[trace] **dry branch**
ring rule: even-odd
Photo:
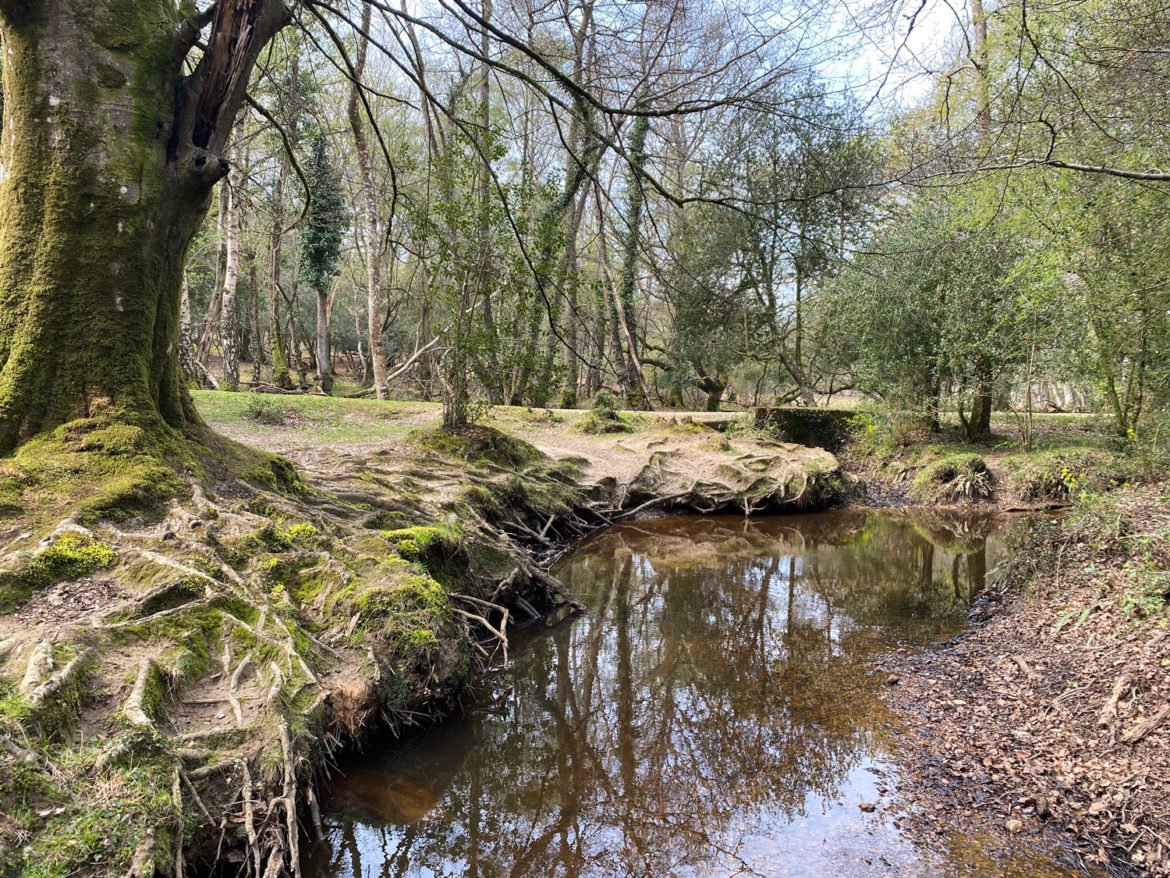
[[[1160,726],[1170,714],[1170,704],[1166,704],[1156,713],[1140,722],[1129,731],[1122,735],[1120,739],[1122,743],[1129,745],[1136,744]]]
[[[1130,681],[1128,674],[1122,674],[1115,682],[1110,696],[1103,707],[1098,718],[1098,726],[1107,727],[1117,720],[1117,709],[1119,701],[1128,692]]]

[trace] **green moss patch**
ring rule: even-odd
[[[373,640],[377,645],[375,651],[387,664],[399,663],[414,664],[424,657],[419,651],[456,641],[459,634],[446,590],[435,580],[400,561],[380,568],[373,575],[359,579],[337,592],[330,608],[331,614],[351,620],[351,637],[360,640]]]
[[[25,576],[38,586],[68,579],[74,579],[101,569],[112,567],[117,561],[117,555],[111,546],[81,533],[65,532],[32,559]]]
[[[66,531],[26,562],[25,566],[0,572],[0,612],[9,611],[29,597],[33,592],[62,581],[71,580],[114,566],[118,560],[117,553],[107,544],[81,533]]]
[[[101,519],[121,520],[149,510],[163,500],[182,493],[186,486],[178,470],[197,467],[179,435],[158,424],[142,424],[108,415],[72,421],[21,445],[13,457],[0,462],[0,499],[6,507],[43,508],[52,513],[68,506],[82,523],[91,523]]]
[[[419,564],[441,563],[447,560],[459,549],[464,537],[463,531],[456,525],[442,523],[429,526],[417,526],[383,532],[382,536],[388,540],[403,559]]]

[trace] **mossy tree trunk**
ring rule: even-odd
[[[32,435],[73,419],[104,413],[149,427],[181,430],[197,421],[179,366],[181,278],[186,251],[207,209],[212,188],[230,169],[221,154],[259,52],[289,18],[280,0],[222,0],[209,13],[197,13],[193,3],[159,0],[0,0],[0,24],[4,45],[4,133],[0,153],[0,453],[9,451]],[[183,65],[208,25],[207,48],[193,68]]]
[[[618,315],[627,347],[626,368],[622,377],[627,403],[631,409],[648,408],[644,376],[637,349],[637,329],[635,303],[635,294],[637,290],[640,255],[642,245],[641,230],[645,204],[644,182],[643,177],[647,158],[645,146],[650,124],[648,115],[638,115],[634,121],[628,146],[630,171],[628,176],[626,213],[627,227],[624,237],[618,301]],[[645,103],[640,100],[636,108],[645,109]]]
[[[317,306],[316,342],[316,354],[317,376],[322,390],[327,393],[331,392],[333,387],[333,375],[330,345],[330,312],[331,300],[330,291],[325,288],[320,288],[315,291]]]

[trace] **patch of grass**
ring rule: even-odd
[[[263,395],[251,395],[252,397],[245,409],[243,415],[244,419],[268,426],[296,427],[302,418],[296,408],[280,402],[271,396]]]
[[[915,479],[910,490],[911,495],[918,500],[929,502],[985,499],[992,495],[993,479],[987,464],[981,456],[973,453],[962,453],[945,457],[925,466]]]
[[[1129,449],[1118,451],[1080,447],[1056,447],[1025,454],[1007,456],[1000,464],[1008,473],[1007,484],[1017,496],[1025,500],[1064,500],[1075,499],[1082,495],[1108,492],[1119,488],[1156,481],[1166,474],[1165,462],[1135,453]]]
[[[308,447],[329,443],[368,443],[374,441],[401,440],[418,427],[420,419],[440,422],[440,406],[428,403],[353,399],[335,396],[234,393],[219,391],[195,391],[192,395],[200,413],[212,428],[279,437],[283,444]]]
[[[537,448],[522,440],[494,428],[478,425],[460,430],[443,429],[419,431],[411,434],[410,440],[417,447],[437,453],[446,458],[472,463],[485,461],[496,465],[515,469],[535,463],[545,457]]]
[[[590,435],[632,433],[635,429],[634,425],[617,410],[617,402],[612,393],[604,389],[597,392],[590,409],[583,418],[572,426],[578,432]]]
[[[158,747],[149,752],[136,747],[133,761],[107,768],[94,788],[93,799],[76,805],[61,789],[48,791],[45,804],[60,803],[23,814],[33,832],[28,844],[13,857],[23,878],[62,878],[74,875],[125,875],[136,848],[149,831],[154,833],[155,867],[165,873],[173,862],[179,840],[174,830],[182,825],[170,792],[173,761]],[[74,755],[73,763],[61,770],[66,777],[83,785],[85,776],[93,772],[97,753],[87,750]]]
[[[1065,590],[1088,584],[1103,598],[1107,596],[1129,617],[1136,620],[1154,619],[1165,625],[1170,615],[1170,529],[1155,512],[1170,502],[1163,488],[1144,487],[1107,494],[1081,494],[1075,499],[1069,515],[1061,520],[1041,516],[1026,521],[1009,535],[1007,560],[1001,566],[1001,578],[1008,587],[1027,593],[1056,588]]]

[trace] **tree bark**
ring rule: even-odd
[[[966,425],[967,429],[967,438],[972,441],[984,440],[991,436],[992,394],[990,385],[982,381],[976,388],[972,404],[971,416]]]
[[[327,393],[332,392],[333,382],[329,331],[330,293],[328,289],[321,288],[316,290],[317,313],[316,348],[317,373],[321,389]]]
[[[380,230],[377,191],[374,179],[369,146],[360,109],[361,104],[358,84],[364,71],[368,49],[368,35],[371,24],[371,6],[363,3],[362,20],[362,35],[359,41],[348,108],[348,115],[359,163],[363,201],[363,229],[367,275],[367,329],[369,337],[369,353],[372,364],[374,390],[378,400],[387,399],[386,376],[386,364],[382,328],[381,269],[382,241]]]
[[[479,49],[481,56],[479,90],[480,105],[479,109],[480,159],[483,166],[479,169],[478,190],[479,221],[477,230],[479,253],[476,278],[475,299],[481,311],[486,340],[482,353],[486,369],[478,370],[491,404],[498,405],[504,403],[503,375],[499,358],[499,335],[496,327],[489,279],[494,270],[492,263],[493,247],[489,208],[491,196],[490,137],[491,130],[490,49],[489,33],[486,27],[482,31]],[[493,14],[492,0],[481,0],[481,12],[484,22],[490,22]]]
[[[256,251],[254,244],[249,244],[248,259],[250,302],[249,317],[250,351],[252,358],[251,383],[255,385],[260,383],[264,356],[264,349],[259,314],[260,310]]]
[[[618,308],[621,325],[628,349],[627,366],[623,379],[628,406],[633,409],[644,409],[648,404],[645,388],[645,380],[638,362],[636,316],[634,300],[638,282],[641,242],[641,227],[645,204],[645,195],[642,176],[647,160],[645,145],[649,129],[649,117],[642,115],[635,118],[629,144],[630,170],[627,189],[627,229],[624,238],[618,300]],[[644,103],[638,102],[638,109],[645,109]]]
[[[227,245],[220,324],[221,334],[221,348],[223,355],[223,375],[222,390],[239,391],[239,348],[240,330],[237,305],[237,296],[240,262],[241,192],[243,177],[238,161],[230,171],[228,179],[228,204],[227,225],[225,231]],[[235,157],[239,158],[238,148]]]
[[[205,371],[209,368],[211,351],[213,343],[221,334],[222,305],[226,272],[227,244],[226,233],[230,200],[230,187],[226,183],[218,188],[218,220],[217,225],[221,236],[216,251],[215,276],[212,294],[204,319],[197,350],[197,359],[201,368]]]
[[[259,51],[287,21],[287,10],[280,0],[220,0],[202,58],[189,74],[183,64],[199,37],[192,6],[167,0],[58,0],[0,5],[4,47],[5,136],[0,151],[4,174],[0,187],[0,454],[9,451],[31,436],[77,418],[106,416],[153,431],[201,426],[182,377],[179,361],[181,280],[188,246],[207,210],[212,188],[230,169],[221,154]]]
[[[269,300],[269,322],[272,342],[273,384],[282,389],[289,390],[293,388],[281,316],[281,302],[284,296],[281,280],[283,243],[285,214],[284,209],[284,197],[291,162],[287,149],[281,151],[280,163],[273,193],[274,208],[270,233]],[[299,89],[299,71],[298,56],[294,50],[291,58],[288,79],[288,105],[291,117],[287,129],[290,144],[294,149],[298,143],[297,132]],[[289,336],[295,345],[295,327]]]
[[[987,148],[990,131],[991,118],[989,54],[987,46],[987,19],[982,0],[970,0],[970,6],[974,39],[972,44],[973,54],[972,60],[976,73],[976,126],[981,148]]]

